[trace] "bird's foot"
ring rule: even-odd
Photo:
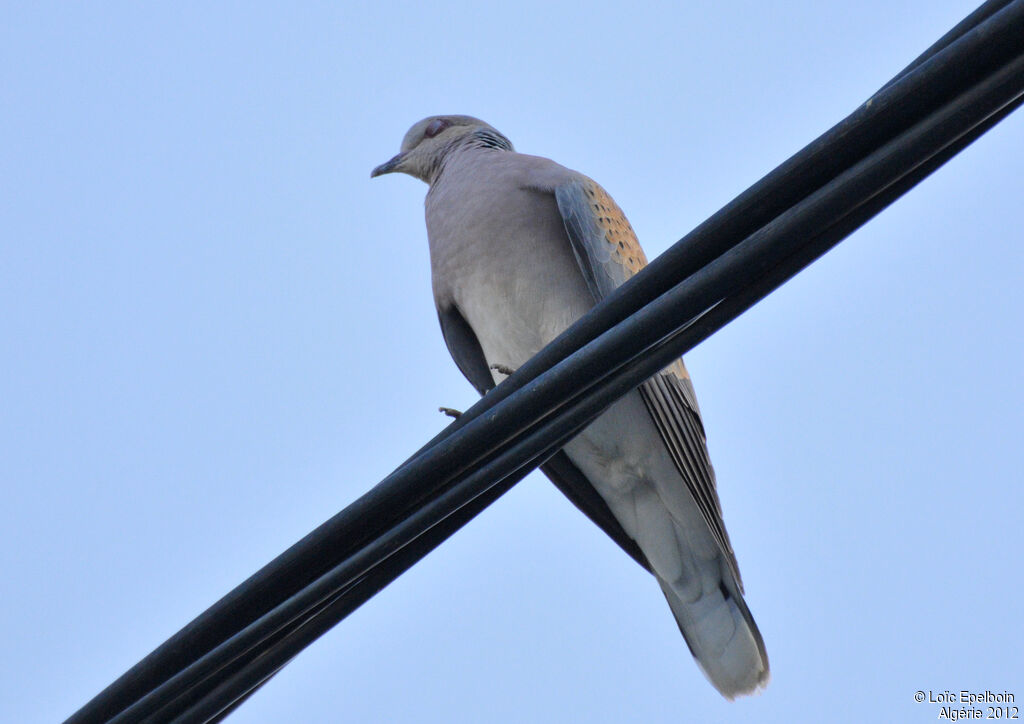
[[[439,411],[449,417],[456,419],[462,415],[461,411],[452,408],[444,407],[438,407]]]
[[[515,370],[505,365],[501,364],[492,364],[489,368],[507,376],[511,376],[515,371]]]

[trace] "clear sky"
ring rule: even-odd
[[[720,2],[652,4],[454,3],[5,3],[0,32],[0,611],[0,722],[53,722],[65,717],[232,587],[387,474],[447,423],[437,406],[468,407],[476,396],[446,354],[432,304],[420,182],[399,175],[370,181],[369,170],[394,154],[407,127],[427,114],[468,113],[491,122],[525,152],[548,156],[595,178],[617,198],[652,257],[854,108],[976,5],[972,0]],[[915,690],[1008,689],[1024,704],[1022,597],[1024,234],[1020,225],[1024,114],[1017,113],[779,292],[689,354],[729,529],[772,665],[773,681],[762,695],[733,703],[721,700],[693,664],[657,585],[539,476],[533,475],[424,561],[297,658],[234,716],[232,722],[428,722],[933,721],[939,708],[913,702]]]

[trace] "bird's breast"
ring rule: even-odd
[[[427,222],[435,297],[439,304],[454,302],[476,334],[488,363],[517,368],[588,310],[594,304],[574,257],[553,196],[503,183],[490,194],[468,193],[468,189],[446,188],[433,189],[427,204]],[[495,373],[496,382],[504,377]]]

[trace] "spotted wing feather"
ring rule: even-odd
[[[640,392],[674,463],[736,578],[740,582],[738,565],[724,525],[713,469],[707,452],[705,434],[692,384],[681,358],[641,385]],[[635,233],[618,205],[597,183],[586,177],[580,177],[555,188],[556,201],[576,258],[595,300],[599,301],[646,265],[647,261]]]

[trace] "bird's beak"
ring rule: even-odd
[[[371,179],[380,175],[395,172],[398,168],[398,167],[404,159],[405,153],[399,153],[389,160],[373,169],[371,173]]]

